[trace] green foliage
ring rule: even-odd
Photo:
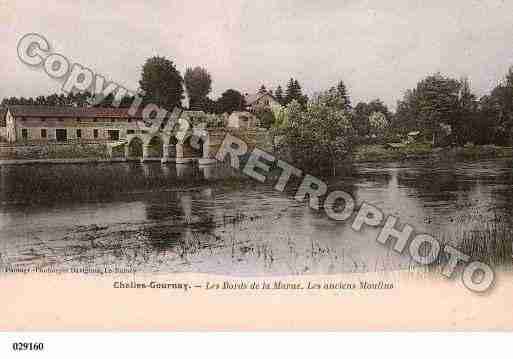
[[[459,81],[445,77],[438,74],[428,77],[420,82],[415,89],[408,90],[402,100],[398,102],[397,109],[392,125],[394,132],[405,133],[415,130],[421,130],[427,138],[441,134],[444,125],[450,125],[452,129],[449,143],[455,143],[461,146],[466,143],[507,145],[513,143],[513,66],[508,72],[504,80],[487,95],[478,100],[472,92],[469,80],[465,78]],[[436,142],[441,142],[435,138]]]
[[[461,85],[457,80],[445,77],[439,74],[436,74],[421,81],[417,86],[417,91],[420,121],[424,124],[424,128],[430,129],[434,132],[440,124],[445,124],[452,125],[457,121],[459,98],[459,92]]]
[[[460,116],[460,91],[462,84],[457,80],[443,76],[439,73],[429,76],[419,82],[414,90],[408,91],[405,95],[404,100],[398,103],[396,120],[404,123],[396,123],[396,127],[402,127],[405,131],[422,129],[426,139],[432,137],[437,144],[441,135],[441,130],[442,125],[449,125],[455,128],[458,124]]]
[[[300,103],[294,100],[287,106],[287,120],[282,131],[283,137],[280,144],[280,148],[286,151],[295,165],[305,170],[322,171],[329,169],[333,175],[338,164],[348,158],[353,146],[354,134],[350,119],[345,111],[333,105],[332,93],[327,92],[319,95],[316,101],[310,102],[305,110]]]
[[[287,127],[288,125],[288,116],[289,110],[285,107],[277,107],[277,106],[272,108],[273,115],[274,119],[274,122],[272,127],[275,129],[283,129]]]
[[[22,97],[20,98],[12,97],[3,99],[1,106],[16,105],[32,105],[55,106],[66,106],[87,107],[91,106],[98,107],[112,107],[116,105],[123,108],[130,107],[134,100],[134,96],[125,96],[120,100],[118,105],[114,102],[115,98],[114,94],[110,94],[107,96],[101,98],[95,97],[88,91],[84,92],[80,92],[64,94],[54,94],[46,96],[41,96],[26,98]]]
[[[395,148],[385,145],[361,145],[356,148],[353,155],[353,160],[358,162],[385,161],[398,161],[414,159],[426,159],[430,158],[434,160],[475,160],[497,158],[506,158],[513,157],[513,149],[510,147],[502,147],[491,145],[478,146],[470,145],[458,147],[441,149],[434,149],[430,142],[419,142],[415,143],[405,144],[400,147]]]
[[[389,127],[392,116],[387,107],[381,100],[377,99],[367,103],[361,102],[357,104],[353,111],[352,122],[355,129],[360,137],[374,136],[383,137],[385,134],[385,130]],[[375,117],[379,115],[379,118]],[[379,120],[379,122],[375,121]]]
[[[140,87],[144,94],[144,102],[155,104],[170,111],[176,106],[181,107],[181,102],[184,98],[183,79],[173,62],[163,57],[156,56],[146,60],[142,70],[141,79],[139,83]]]
[[[256,116],[260,121],[260,123],[262,127],[268,129],[274,126],[276,120],[273,111],[269,108],[258,108],[255,114]]]
[[[235,111],[240,111],[244,110],[245,106],[245,99],[243,95],[239,91],[232,89],[227,89],[221,96],[217,101],[217,113],[231,113]]]
[[[294,100],[298,102],[301,106],[306,107],[306,105],[308,101],[308,97],[302,93],[302,89],[298,81],[298,80],[291,78],[287,84],[287,88],[285,93],[284,104],[288,105],[289,104]]]
[[[371,131],[371,135],[376,136],[383,136],[389,124],[387,119],[385,115],[381,112],[372,112],[370,116],[369,117],[369,122]]]
[[[332,91],[336,92],[337,96],[337,106],[342,109],[346,111],[350,111],[352,106],[351,105],[351,101],[346,87],[343,81],[341,80],[338,84],[336,88],[333,88],[329,90]]]
[[[283,90],[281,86],[279,85],[276,89],[275,93],[274,95],[278,102],[283,105],[284,103],[284,99]]]
[[[189,108],[192,110],[207,110],[209,104],[207,100],[207,96],[211,91],[212,85],[212,81],[210,73],[206,69],[199,67],[193,68],[187,68],[184,76],[184,80],[185,86],[189,100]]]

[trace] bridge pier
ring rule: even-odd
[[[127,142],[124,149],[124,156],[125,160],[129,161],[128,160],[130,155],[129,143]]]
[[[165,163],[169,162],[169,147],[171,147],[167,144],[163,144],[163,155],[161,161],[161,163]]]
[[[149,144],[143,144],[143,152],[141,160],[141,162],[147,162],[149,155],[148,157],[150,147]]]

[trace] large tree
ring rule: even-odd
[[[441,126],[445,125],[449,125],[454,128],[457,124],[459,111],[459,93],[461,85],[459,81],[451,78],[445,77],[438,73],[422,80],[417,86],[417,91],[419,110],[419,119],[422,124],[424,129],[433,136],[433,142],[436,144],[438,140],[437,136],[439,135]]]
[[[210,73],[205,69],[198,66],[194,68],[187,68],[184,77],[185,86],[189,100],[189,108],[196,110],[207,110],[208,104],[207,97],[210,92],[212,88],[212,81]]]
[[[221,96],[217,101],[217,113],[230,113],[234,111],[240,111],[244,110],[245,106],[245,99],[243,95],[239,91],[232,89],[227,89]]]
[[[340,98],[340,102],[343,107],[344,110],[349,111],[351,110],[351,101],[345,83],[341,80],[338,84],[336,88],[337,93],[339,98]]]
[[[469,78],[464,78],[459,82],[461,83],[459,97],[459,117],[455,124],[455,140],[461,145],[469,141],[476,142],[476,140],[479,135],[476,130],[479,119],[478,112],[478,101],[471,89]]]
[[[152,103],[160,106],[170,111],[177,106],[181,107],[181,102],[184,97],[183,80],[181,75],[175,66],[173,62],[163,57],[155,56],[147,60],[143,67],[141,76],[140,87],[144,94],[144,99],[145,103]]]
[[[513,144],[513,67],[510,67],[504,80],[492,90],[489,96],[481,101],[481,108],[486,111],[489,118],[486,120],[490,123],[494,124],[495,138],[495,143],[500,144]]]
[[[415,89],[406,92],[404,99],[398,103],[394,127],[401,128],[405,131],[416,129],[422,131],[426,139],[431,139],[436,145],[439,141],[442,129],[450,125],[454,131],[459,127],[460,113],[460,91],[462,84],[458,80],[443,76],[439,73],[427,77],[418,83]]]
[[[328,170],[331,174],[335,174],[335,170],[338,164],[349,156],[352,149],[354,133],[348,113],[334,104],[332,94],[328,91],[321,94],[304,109],[295,99],[287,107],[286,120],[280,130],[283,136],[280,146],[296,165],[301,168],[321,172]]]
[[[274,95],[278,102],[283,105],[284,103],[283,90],[281,86],[279,85],[276,89],[275,93]]]
[[[298,80],[293,78],[290,78],[286,88],[284,102],[285,104],[289,104],[293,101],[295,100],[303,107],[305,107],[308,100],[307,96],[302,93],[302,89],[300,84]]]
[[[380,99],[376,99],[368,103],[361,102],[356,105],[352,113],[352,123],[359,136],[382,135],[381,130],[387,127],[391,121],[391,115],[386,105]],[[340,101],[343,103],[346,101]]]

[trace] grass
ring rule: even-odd
[[[433,148],[430,143],[413,143],[397,149],[388,148],[384,145],[363,145],[356,148],[353,157],[354,162],[398,161],[413,159],[431,159],[475,160],[513,157],[513,147],[503,147],[492,145],[485,145],[479,146],[473,145],[469,145],[462,147],[455,147]]]
[[[430,143],[416,143],[407,145],[401,148],[394,149],[388,148],[384,145],[363,145],[356,148],[353,155],[353,161],[358,162],[385,161],[398,161],[413,158],[427,158],[433,153],[433,149]]]
[[[509,220],[502,218],[497,218],[491,221],[481,223],[470,229],[466,229],[462,231],[456,246],[458,250],[470,257],[469,262],[478,261],[489,264],[492,268],[509,270],[513,269],[513,223]],[[429,271],[434,272],[441,271],[445,265],[449,262],[449,255],[443,254],[438,257],[436,262],[429,266]],[[448,243],[447,238],[442,238],[442,242]]]

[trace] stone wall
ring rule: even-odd
[[[82,158],[101,159],[105,159],[109,158],[108,146],[104,144],[33,144],[31,145],[16,145],[0,146],[0,159],[5,160],[55,159],[77,159]]]

